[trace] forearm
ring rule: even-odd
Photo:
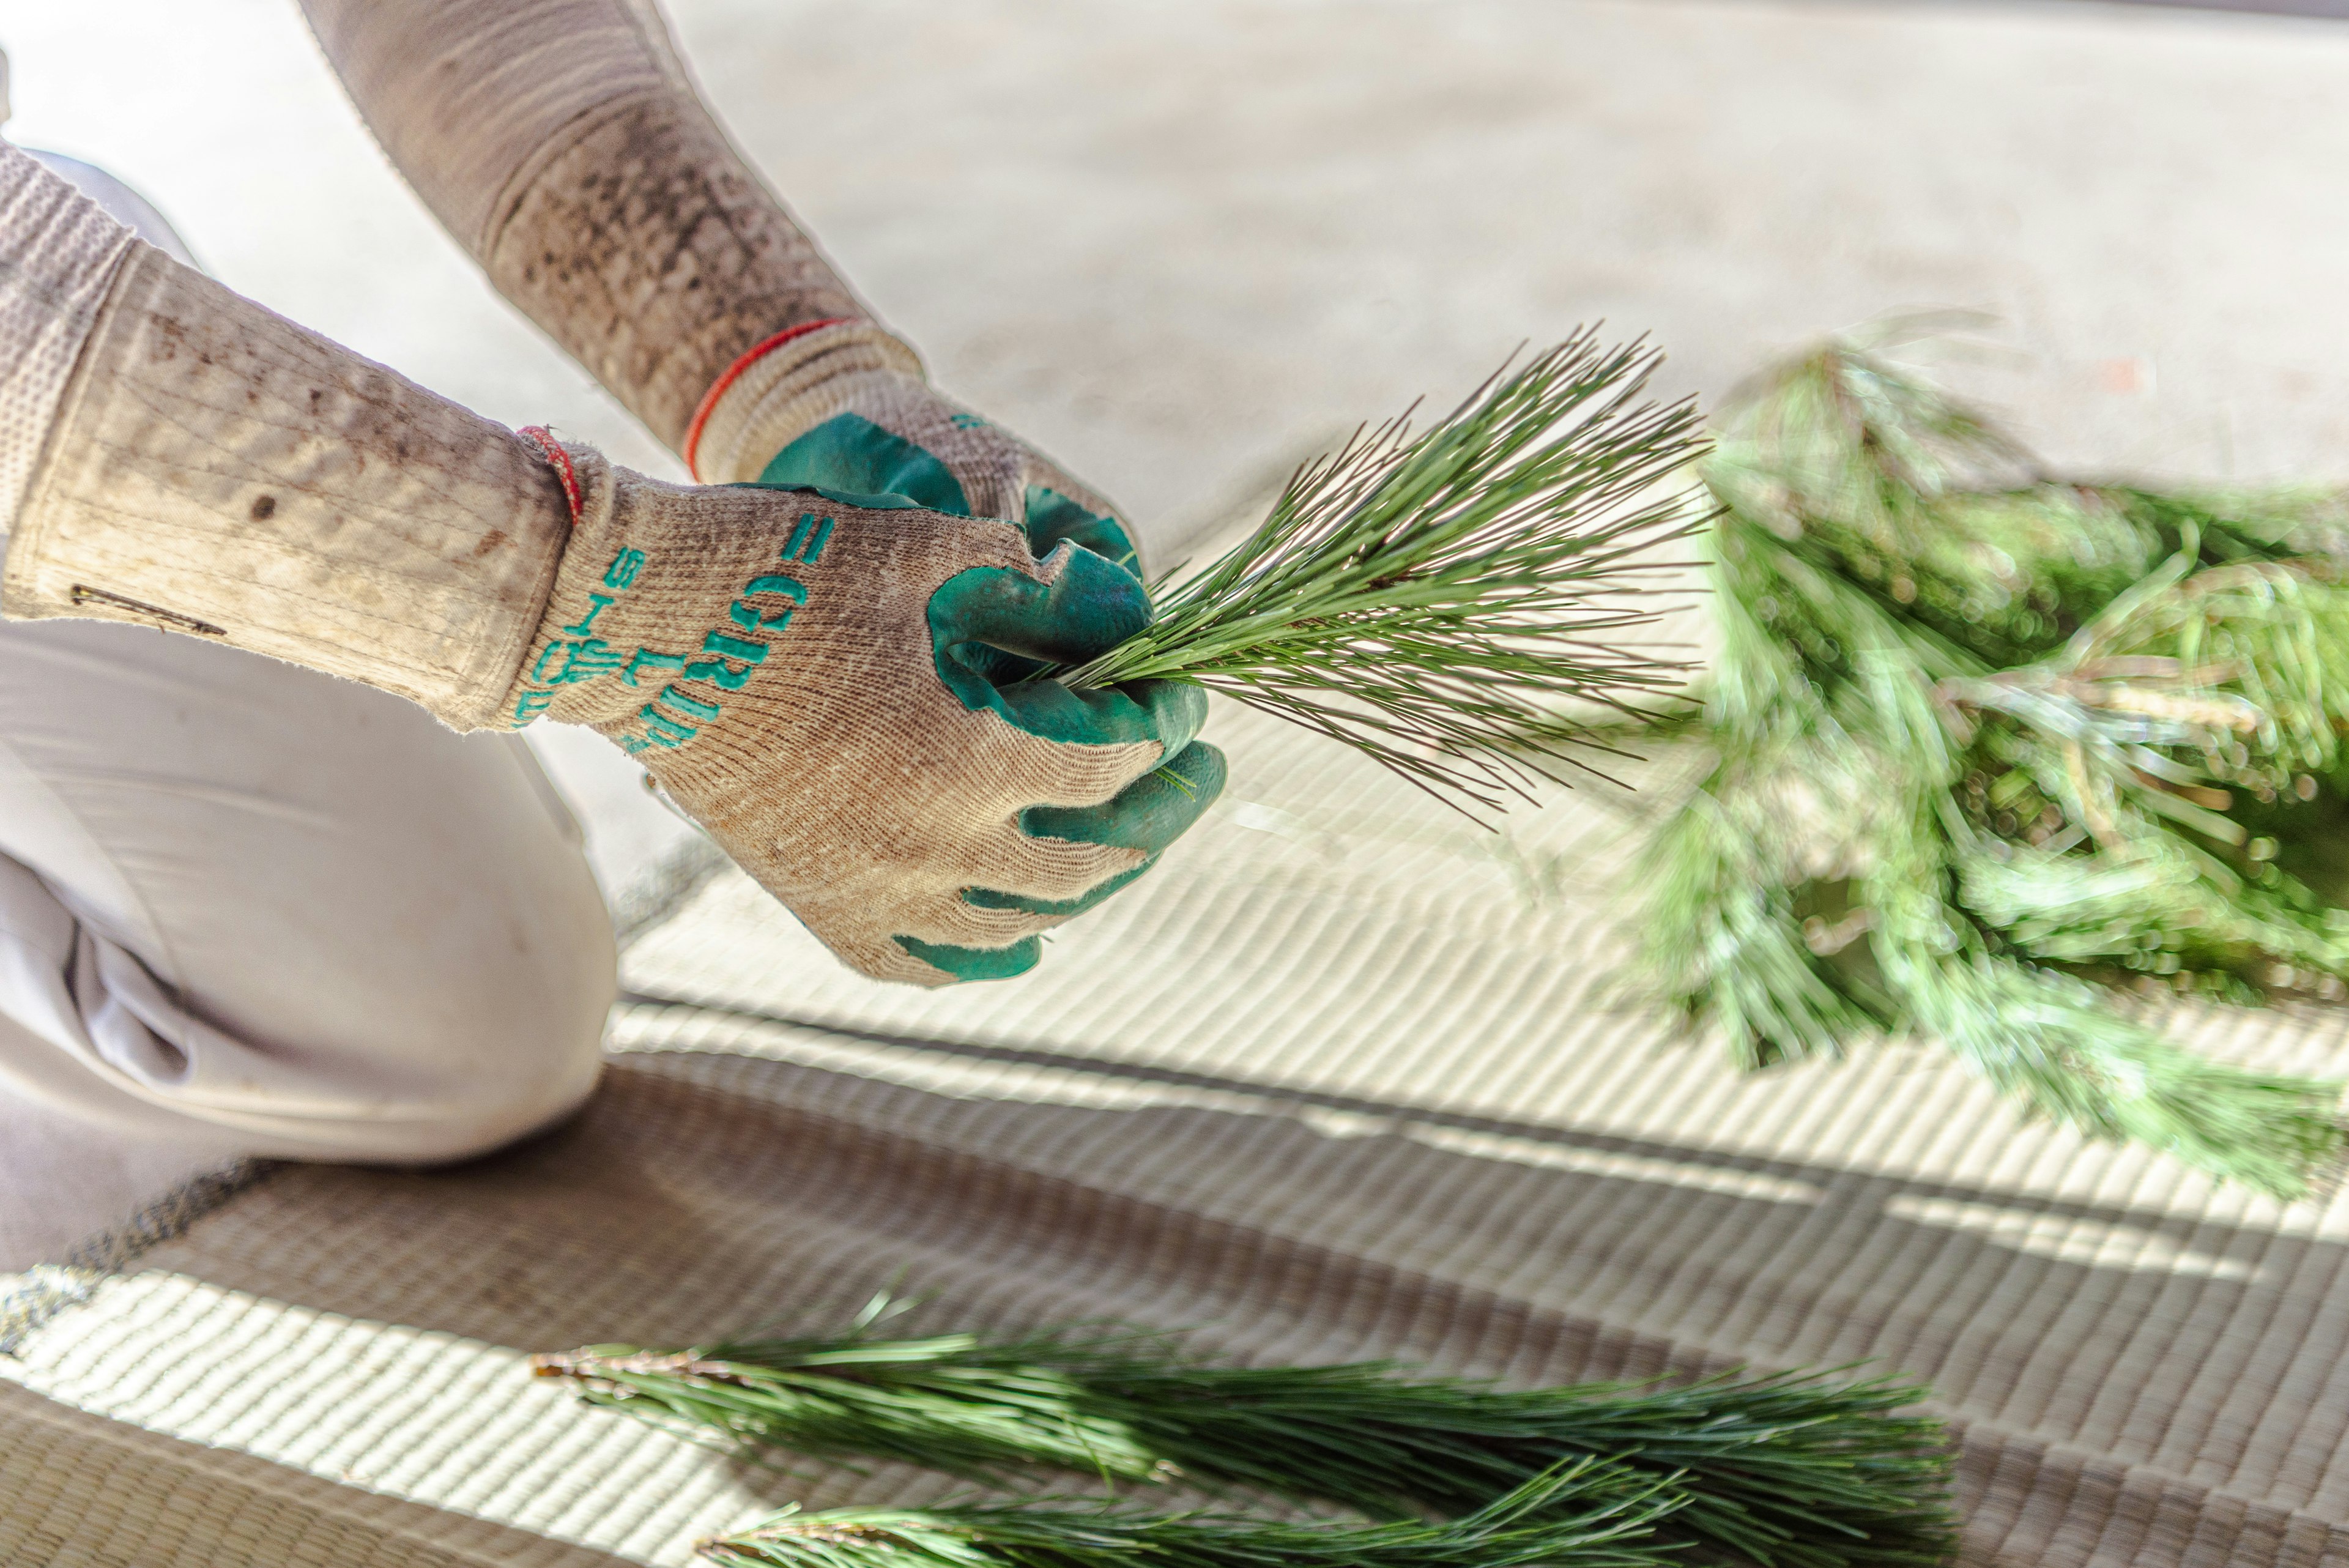
[[[0,609],[9,617],[119,619],[216,639],[397,691],[461,728],[500,721],[502,695],[537,628],[568,529],[569,508],[552,472],[523,439],[237,296],[124,233],[88,202],[15,149],[0,145],[0,254],[14,265],[0,342],[0,476],[15,473]]]
[[[656,431],[704,483],[782,478],[853,493],[903,493],[946,511],[1001,517],[1026,526],[1040,555],[1066,538],[1142,572],[1134,538],[1106,499],[1039,452],[935,391],[912,349],[877,325],[727,139],[692,86],[653,0],[301,0],[330,59],[394,162],[504,295],[546,328]]]
[[[83,344],[89,334],[114,275],[134,244],[132,234],[75,189],[14,146],[0,140],[0,538],[7,534]]]
[[[692,87],[651,0],[302,0],[314,30],[359,110],[396,166],[504,295],[569,350],[669,445],[680,449],[704,393],[742,355],[781,330],[867,314],[785,208],[733,148]]]

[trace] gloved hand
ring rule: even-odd
[[[1160,685],[1079,693],[1035,677],[1040,665],[1087,659],[1143,626],[1149,607],[1134,576],[1074,545],[1039,563],[1010,524],[792,490],[667,486],[534,432],[526,441],[247,302],[146,246],[119,254],[64,393],[33,432],[41,461],[7,535],[0,612],[117,619],[236,645],[409,696],[455,728],[516,727],[543,713],[594,724],[629,749],[732,856],[864,973],[925,983],[1016,973],[1037,961],[1038,934],[1131,879],[1204,809],[1221,785],[1220,755],[1192,740],[1205,711],[1197,691]]]
[[[937,513],[1002,518],[1021,528],[1040,560],[1065,541],[1079,545],[1147,580],[1136,536],[1107,502],[1017,437],[931,389],[913,351],[870,321],[823,321],[777,335],[736,362],[703,400],[681,445],[688,468],[707,483],[762,482],[812,485],[846,495],[897,495]]]
[[[1146,625],[1150,608],[1138,579],[1086,549],[1063,542],[1040,566],[1012,526],[893,504],[865,507],[808,488],[676,488],[614,469],[587,449],[564,448],[582,505],[543,625],[510,696],[512,722],[546,715],[592,725],[624,746],[727,850],[845,961],[869,976],[926,983],[1015,975],[1038,961],[1038,933],[1099,901],[1142,872],[1213,801],[1225,778],[1220,753],[1193,740],[1206,714],[1203,691],[1170,682],[1082,692],[1029,676],[1036,663],[1081,663]]]

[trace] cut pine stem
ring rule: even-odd
[[[1590,1459],[1642,1478],[1675,1508],[1667,1533],[1732,1561],[1812,1568],[1936,1563],[1951,1542],[1945,1438],[1937,1421],[1892,1413],[1918,1398],[1916,1388],[1885,1382],[1838,1383],[1816,1373],[1718,1377],[1690,1384],[1504,1389],[1478,1381],[1410,1374],[1389,1363],[1241,1368],[1201,1365],[1164,1336],[1077,1328],[990,1341],[970,1334],[890,1340],[864,1334],[725,1344],[667,1354],[614,1345],[536,1359],[540,1373],[576,1379],[590,1400],[719,1433],[740,1443],[825,1456],[895,1459],[996,1484],[1040,1465],[1134,1483],[1183,1478],[1350,1506],[1375,1515],[1468,1514],[1563,1462]]]
[[[1401,1521],[1373,1524],[1282,1521],[1213,1513],[1126,1512],[1076,1500],[920,1510],[842,1509],[809,1515],[789,1511],[748,1530],[701,1542],[699,1552],[727,1568],[1669,1568],[1678,1556],[1655,1537],[1653,1527],[1673,1506],[1656,1485],[1583,1462],[1537,1477],[1475,1513],[1446,1521]]]

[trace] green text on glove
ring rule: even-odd
[[[647,558],[643,551],[626,548],[614,557],[602,580],[612,594],[590,593],[590,609],[542,650],[526,678],[532,682],[517,698],[512,727],[520,728],[549,710],[560,688],[616,673],[628,686],[642,686],[645,674],[672,675],[729,691],[740,690],[768,654],[769,646],[722,628],[707,631],[698,654],[669,654],[641,647],[627,655],[592,633],[595,620],[634,584]],[[677,748],[723,711],[719,699],[686,692],[673,680],[640,710],[644,731],[615,737],[632,755],[657,746]],[[787,627],[795,610],[808,601],[808,588],[797,577],[766,573],[750,580],[728,609],[730,623],[740,631],[775,633]],[[779,556],[784,562],[818,563],[831,534],[833,520],[805,512]]]

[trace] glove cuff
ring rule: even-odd
[[[555,472],[513,433],[247,301],[151,248],[137,246],[122,265],[86,342],[7,543],[0,610],[12,618],[105,618],[204,637],[394,691],[462,730],[490,724],[538,625],[572,524]]]
[[[926,383],[924,368],[913,349],[869,320],[843,319],[802,325],[777,334],[741,357],[714,382],[700,402],[681,449],[689,472],[705,484],[755,481],[775,454],[806,431],[852,406],[860,389],[877,379]]]

